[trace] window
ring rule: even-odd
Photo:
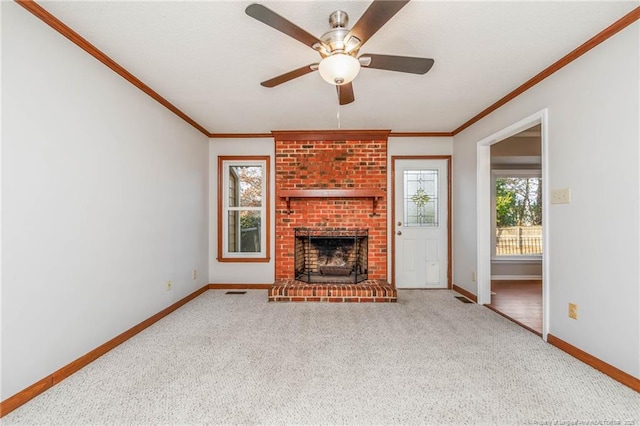
[[[493,253],[494,257],[528,257],[535,258],[541,256],[542,252],[542,190],[540,170],[494,170],[493,202],[494,208],[494,246]]]
[[[219,156],[218,164],[218,260],[224,262],[269,262],[269,257],[269,157],[227,157]]]

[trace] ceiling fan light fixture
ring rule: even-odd
[[[349,83],[355,79],[360,70],[360,63],[355,57],[342,53],[336,53],[325,58],[320,62],[318,70],[322,78],[330,84],[341,85]]]

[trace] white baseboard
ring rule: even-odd
[[[517,280],[542,280],[542,276],[540,275],[492,275],[490,280],[508,280],[512,281]]]

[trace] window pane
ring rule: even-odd
[[[236,166],[229,166],[229,207],[262,207],[262,196],[263,168],[260,166]]]
[[[241,210],[237,211],[228,211],[228,253],[235,253],[242,252],[247,253],[259,253],[261,250],[261,211],[252,211]]]
[[[239,245],[239,236],[238,232],[239,228],[239,211],[228,211],[228,252],[237,252]]]
[[[496,182],[496,255],[537,255],[542,254],[542,187],[540,177],[497,177]]]
[[[439,219],[438,214],[438,170],[404,170],[404,220],[405,226],[438,226]]]

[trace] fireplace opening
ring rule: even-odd
[[[354,284],[368,279],[368,229],[334,229],[312,228],[295,228],[295,280],[309,283]]]

